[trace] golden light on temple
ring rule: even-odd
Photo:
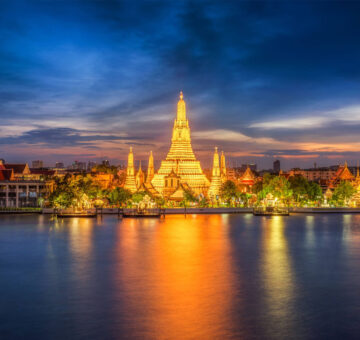
[[[215,150],[213,160],[213,164],[212,177],[208,195],[210,198],[215,199],[219,194],[220,189],[222,184],[221,174],[221,170],[219,164],[219,157],[217,147],[215,147]]]
[[[131,192],[135,192],[137,191],[135,175],[134,163],[134,159],[132,147],[130,147],[130,151],[128,157],[127,173],[126,180],[124,186],[124,188],[130,191]]]
[[[136,175],[134,169],[134,156],[131,148],[129,153],[128,160],[127,178],[124,187],[132,192],[143,190],[149,191],[153,195],[158,196],[162,196],[168,199],[182,201],[185,191],[189,191],[196,195],[201,195],[214,197],[218,195],[221,184],[226,180],[226,173],[225,156],[222,151],[220,158],[217,152],[214,156],[214,166],[211,183],[204,173],[199,160],[197,160],[192,148],[189,122],[187,118],[186,105],[183,93],[181,90],[177,106],[176,117],[174,121],[170,149],[164,161],[163,159],[157,172],[154,168],[154,161],[152,151],[150,154],[146,179],[141,167]]]
[[[162,161],[160,168],[151,182],[153,186],[159,193],[163,194],[167,186],[175,181],[170,177],[170,184],[167,180],[169,176],[173,177],[174,173],[179,179],[181,188],[174,188],[173,192],[166,192],[170,196],[176,193],[176,190],[180,189],[180,190],[188,188],[197,194],[205,193],[210,185],[209,181],[203,172],[200,163],[196,158],[192,149],[189,123],[186,114],[186,105],[182,92],[180,92],[180,97],[177,106],[177,114],[174,123],[170,150],[165,160]]]

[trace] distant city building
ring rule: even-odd
[[[55,168],[59,168],[60,169],[64,168],[64,163],[62,162],[56,162],[55,164]]]
[[[273,172],[275,173],[279,173],[281,169],[280,162],[280,160],[275,160],[273,163]]]
[[[35,160],[33,161],[32,162],[32,168],[38,168],[36,169],[40,168],[43,168],[43,161],[41,160]]]
[[[316,181],[316,182],[324,180],[327,181],[331,179],[336,173],[339,167],[337,166],[333,166],[335,167],[323,167],[304,169],[295,168],[289,171],[290,176],[293,175],[300,175],[304,177],[309,181]]]
[[[238,179],[239,173],[239,168],[227,168],[227,176],[226,178],[227,180],[236,181],[237,177]]]
[[[97,163],[93,161],[89,161],[87,165],[87,170],[90,171],[97,165]]]
[[[102,163],[102,165],[107,166],[108,166],[109,168],[110,164],[109,160],[103,160]]]
[[[83,162],[75,161],[72,165],[71,167],[73,170],[86,171],[87,167],[87,166],[86,162]]]
[[[241,173],[242,172],[244,172],[248,169],[246,168],[250,168],[250,170],[255,171],[257,171],[257,165],[255,164],[242,164],[240,168]]]

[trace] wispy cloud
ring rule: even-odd
[[[335,123],[345,124],[358,123],[360,122],[360,105],[358,106],[350,106],[334,110],[313,112],[311,116],[307,116],[310,114],[308,112],[304,112],[303,115],[296,118],[289,117],[285,119],[284,118],[276,119],[268,121],[253,123],[249,125],[250,128],[271,129],[313,129],[321,127],[325,128]]]

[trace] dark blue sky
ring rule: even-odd
[[[285,167],[297,166],[336,164],[345,160],[354,165],[360,157],[360,2],[292,1],[258,2],[222,1],[168,1],[164,2],[118,1],[24,1],[2,0],[0,6],[0,157],[9,161],[29,161],[42,158],[50,166],[53,162],[110,158],[114,163],[126,159],[129,145],[133,145],[136,159],[145,159],[151,149],[157,161],[165,156],[169,146],[178,93],[182,89],[187,103],[194,150],[206,167],[210,163],[214,145],[224,150],[232,162],[257,162],[260,167],[270,167],[274,158],[280,158]]]

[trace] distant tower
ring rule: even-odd
[[[227,176],[226,163],[224,152],[222,150],[221,154],[220,165],[220,173],[222,181],[223,182],[225,182],[227,180]]]
[[[154,176],[154,163],[153,154],[151,150],[150,153],[148,164],[147,175],[146,179],[146,183],[150,184]]]
[[[141,164],[141,160],[139,164],[139,169],[136,175],[135,182],[136,180],[136,186],[138,190],[141,187],[145,180],[145,175],[142,170]]]
[[[274,173],[279,173],[281,169],[280,162],[280,160],[275,160],[273,163],[273,169]]]
[[[222,184],[220,167],[219,166],[219,157],[217,149],[215,146],[215,150],[213,158],[213,163],[212,176],[210,186],[208,193],[209,198],[215,199],[218,194],[219,196],[220,189]]]
[[[127,173],[125,182],[124,187],[126,189],[133,193],[137,191],[136,184],[135,176],[134,163],[134,158],[133,154],[132,147],[130,147],[130,151],[128,157]]]

